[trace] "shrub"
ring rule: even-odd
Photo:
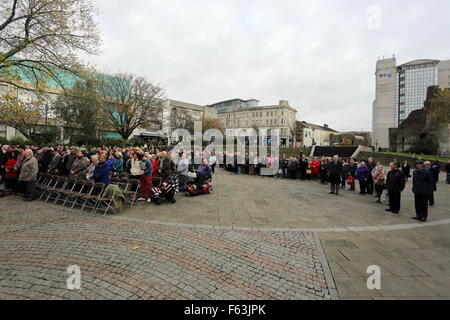
[[[437,155],[438,150],[438,146],[436,142],[432,141],[430,141],[427,139],[424,139],[420,140],[408,150],[409,153],[418,154]]]

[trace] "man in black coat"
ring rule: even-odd
[[[424,168],[424,162],[420,159],[416,164],[416,169],[413,174],[413,188],[412,190],[414,194],[415,202],[416,217],[412,218],[424,222],[428,219],[428,202],[430,195],[433,191],[433,179],[430,172]]]
[[[62,156],[58,165],[56,169],[55,168],[55,173],[58,175],[67,176],[69,173],[69,171],[67,170],[69,158],[70,157],[69,152],[68,150],[63,150],[61,154],[61,156]]]
[[[303,153],[300,159],[299,158],[299,162],[300,176],[301,180],[305,180],[307,176],[306,173],[308,166],[308,160],[304,154]]]
[[[425,167],[430,173],[432,177],[433,183],[433,189],[429,197],[429,206],[434,206],[435,202],[434,198],[434,194],[437,190],[437,184],[439,177],[440,171],[440,167],[439,162],[435,161],[432,165],[428,160],[426,163],[425,161]]]
[[[347,174],[348,176],[352,176],[355,180],[356,176],[357,166],[357,159],[352,158],[351,160],[350,158],[350,163],[348,167],[347,168],[348,172]],[[355,191],[355,182],[352,182],[354,183],[350,185],[350,191]]]
[[[449,184],[450,184],[450,160],[449,160],[445,167],[445,172],[446,170],[447,176],[446,183]]]
[[[388,191],[390,208],[386,209],[386,211],[391,212],[395,214],[398,214],[400,210],[401,198],[401,193],[405,187],[405,176],[403,172],[399,170],[397,161],[390,164],[391,171],[388,172],[387,176],[386,187]]]
[[[171,168],[171,160],[167,152],[165,151],[164,150],[161,154],[158,171],[159,173],[159,177],[161,177],[163,181],[166,181],[167,179],[171,174],[172,173]]]
[[[376,167],[376,163],[375,163],[373,158],[369,156],[367,164],[369,172],[369,176],[367,182],[368,192],[369,194],[373,194],[374,190],[374,182],[372,174],[373,169]]]
[[[340,186],[343,169],[343,166],[341,161],[339,161],[339,157],[340,156],[336,155],[333,157],[333,161],[329,163],[329,168],[328,172],[329,176],[329,181],[331,186],[331,190],[330,194],[334,194],[338,195]]]
[[[297,177],[297,173],[299,168],[299,164],[298,160],[294,157],[291,157],[289,162],[288,167],[289,176],[290,178],[295,180]]]
[[[410,171],[410,166],[407,160],[405,160],[403,166],[402,165],[402,170],[405,175],[406,182],[407,180],[408,182],[408,178],[411,177],[410,173],[411,169]]]
[[[289,161],[285,154],[283,154],[283,156],[280,160],[280,167],[282,171],[282,176],[283,178],[287,178],[288,176],[288,171]]]

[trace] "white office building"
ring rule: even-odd
[[[438,85],[442,88],[450,88],[450,60],[442,61],[438,60],[424,59],[416,60],[397,66],[395,58],[378,60],[376,66],[376,85],[375,100],[373,103],[373,137],[372,144],[376,149],[380,148],[385,149],[389,147],[389,128],[396,128],[413,111],[423,108],[423,104],[426,99],[427,88],[434,85]]]

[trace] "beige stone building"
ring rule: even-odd
[[[297,110],[290,106],[288,101],[281,100],[278,105],[264,106],[257,106],[258,101],[253,99],[245,101],[240,99],[234,99],[209,106],[218,109],[218,118],[222,126],[226,129],[229,134],[234,134],[240,131],[244,131],[250,129],[267,129],[268,140],[271,140],[272,133],[274,129],[278,129],[280,136],[280,146],[295,146],[295,127]],[[222,107],[227,104],[227,107]]]
[[[332,145],[330,136],[334,134],[338,134],[337,130],[331,129],[326,123],[322,126],[310,123],[297,121],[296,126],[296,132],[297,138],[295,147],[327,146]]]

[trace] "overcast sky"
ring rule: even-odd
[[[159,83],[165,90],[168,98],[204,105],[239,97],[245,99],[256,98],[264,105],[277,104],[279,100],[287,100],[299,111],[297,119],[318,124],[328,124],[336,130],[371,130],[372,104],[374,98],[375,64],[379,57],[396,55],[398,64],[421,58],[450,59],[450,43],[448,39],[450,32],[450,0],[417,1],[411,0],[382,1],[350,0],[246,0],[95,0],[100,10],[99,27],[104,39],[101,55],[88,59],[101,72],[132,72]],[[380,14],[377,20],[377,7]]]

